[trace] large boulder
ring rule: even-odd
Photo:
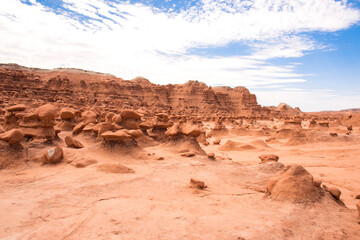
[[[47,104],[40,107],[36,110],[34,114],[37,115],[41,122],[41,126],[44,127],[52,127],[55,125],[54,121],[57,114],[57,108],[54,106],[50,104]]]
[[[281,200],[286,200],[297,203],[312,202],[318,201],[321,197],[320,189],[314,185],[314,180],[311,174],[305,169],[299,165],[289,165],[279,172],[273,177],[268,180],[266,186],[266,195],[271,197],[272,199]]]
[[[127,109],[123,110],[120,114],[120,115],[122,118],[123,119],[132,119],[137,120],[141,118],[141,115],[140,114],[133,110]]]
[[[127,133],[123,130],[119,130],[114,132],[109,131],[105,132],[100,135],[102,137],[106,140],[109,141],[121,141],[132,138],[132,136]]]
[[[12,129],[12,130],[5,132],[1,134],[0,135],[0,139],[5,141],[9,143],[10,144],[16,144],[20,142],[24,136],[24,134],[21,130],[17,129]]]

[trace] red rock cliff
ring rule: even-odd
[[[13,64],[4,64],[0,66],[0,91],[1,95],[0,102],[3,106],[13,103],[17,99],[21,99],[25,102],[35,100],[50,102],[67,103],[86,106],[93,104],[107,106],[110,108],[127,108],[125,107],[138,108],[143,107],[156,112],[167,111],[173,114],[180,115],[184,114],[203,115],[213,115],[215,114],[233,116],[257,114],[267,110],[258,105],[255,95],[250,93],[245,87],[238,87],[234,88],[226,87],[210,87],[203,83],[196,81],[190,81],[184,84],[175,84],[161,85],[153,84],[147,79],[140,77],[130,80],[125,80],[109,75],[81,70],[75,69],[61,69],[47,70],[28,68]]]

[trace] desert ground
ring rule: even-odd
[[[274,107],[262,107],[257,104],[256,97],[243,88],[232,89],[226,88],[212,89],[200,83],[188,83],[183,85],[159,86],[140,78],[129,81],[87,72],[57,70],[48,72],[44,70],[21,68],[17,66],[2,66],[0,71],[0,239],[230,239],[238,240],[265,239],[360,239],[360,114],[355,111],[305,113],[284,103]],[[103,81],[104,89],[96,85],[98,81]]]

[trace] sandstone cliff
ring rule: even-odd
[[[19,98],[23,102],[31,102],[34,100],[46,102],[52,102],[72,104],[79,106],[100,105],[115,109],[122,108],[142,108],[147,109],[153,112],[166,112],[177,115],[190,114],[194,115],[211,116],[217,115],[220,116],[245,116],[259,114],[269,111],[258,104],[255,95],[250,93],[245,87],[238,87],[234,88],[226,87],[210,87],[203,83],[196,81],[190,81],[184,84],[173,84],[163,85],[153,84],[147,79],[140,77],[130,80],[124,80],[108,74],[104,74],[76,69],[61,69],[47,70],[23,67],[15,64],[0,64],[0,103],[3,107],[9,104],[15,103]]]

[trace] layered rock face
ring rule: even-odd
[[[205,84],[197,81],[190,81],[184,84],[175,84],[161,85],[153,84],[148,80],[142,77],[138,77],[132,80],[125,80],[109,75],[74,69],[64,69],[46,70],[27,68],[12,64],[4,64],[0,66],[0,90],[1,98],[0,103],[4,106],[13,104],[13,100],[19,97],[25,101],[31,102],[34,99],[46,102],[71,103],[80,106],[87,106],[90,104],[108,106],[110,111],[112,107],[121,108],[145,108],[153,112],[161,112],[165,111],[171,114],[178,115],[202,115],[202,116],[218,114],[229,116],[245,116],[264,113],[268,112],[269,110],[258,105],[255,95],[250,93],[245,87],[238,87],[234,88],[224,87],[209,87]]]

